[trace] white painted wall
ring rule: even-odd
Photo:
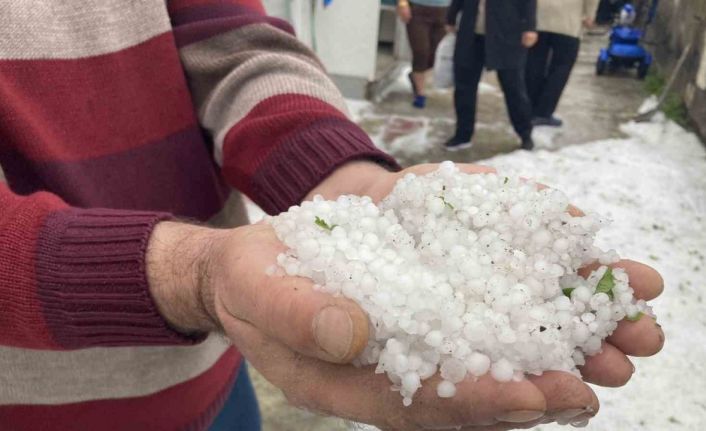
[[[314,49],[331,74],[371,81],[375,74],[380,6],[379,0],[334,0],[329,7],[323,8],[323,0],[264,0],[264,4],[269,14],[288,20],[297,30],[298,37]],[[316,11],[312,12],[312,2],[314,2]],[[312,27],[312,14],[314,18]]]

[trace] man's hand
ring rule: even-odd
[[[412,18],[412,12],[409,3],[405,1],[406,2],[398,2],[397,9],[397,13],[402,22],[406,24],[409,23]]]
[[[457,31],[457,29],[455,25],[446,24],[445,27],[446,33],[449,34],[455,34]]]
[[[522,45],[527,48],[530,48],[535,45],[538,39],[538,33],[534,31],[527,31],[529,32],[524,32],[522,35]]]
[[[222,328],[253,366],[281,390],[293,404],[320,412],[376,425],[382,429],[399,431],[435,429],[497,430],[528,426],[547,421],[575,422],[591,418],[598,410],[598,399],[583,381],[568,373],[551,372],[519,382],[500,383],[487,376],[477,381],[467,380],[457,385],[457,395],[450,399],[437,398],[435,387],[439,377],[431,378],[415,396],[413,408],[404,408],[398,394],[389,390],[390,383],[385,375],[375,375],[373,367],[358,368],[345,364],[362,352],[368,340],[368,320],[356,303],[344,298],[335,298],[315,290],[310,280],[282,275],[270,275],[278,254],[285,249],[270,226],[262,224],[230,230],[216,230],[173,223],[161,223],[156,229],[148,249],[148,273],[153,294],[160,310],[173,326],[185,332],[196,332]],[[636,323],[624,321],[606,342],[602,353],[588,359],[581,371],[585,381],[607,386],[620,386],[630,378],[634,369],[625,355],[648,356],[660,350],[664,340],[662,331],[651,318],[644,317]],[[378,201],[390,193],[397,180],[409,172],[424,174],[436,169],[438,165],[421,165],[395,174],[369,162],[352,162],[338,169],[311,192],[333,199],[342,194],[368,195]],[[637,262],[624,261],[617,264],[628,272],[636,297],[648,300],[658,296],[662,289],[662,279],[656,271]],[[468,165],[458,165],[467,173],[492,172],[490,168]]]
[[[594,27],[595,22],[594,18],[590,17],[585,17],[583,20],[583,26],[588,29],[590,29]]]

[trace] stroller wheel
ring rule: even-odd
[[[606,71],[608,65],[606,60],[600,59],[599,59],[596,64],[596,74],[600,76],[600,75],[604,75]]]

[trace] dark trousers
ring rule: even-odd
[[[553,116],[578,56],[581,41],[577,38],[561,34],[546,32],[539,32],[539,39],[535,46],[530,49],[526,69],[526,81],[528,93],[531,101],[534,116],[547,118]]]
[[[457,46],[455,60],[455,86],[454,101],[457,118],[456,138],[467,142],[474,135],[478,88],[485,63],[485,37],[476,34],[473,40],[466,45]],[[504,69],[496,71],[504,95],[508,113],[515,132],[523,139],[531,137],[532,127],[532,110],[525,84],[524,69]],[[466,42],[458,39],[456,44],[466,44]]]

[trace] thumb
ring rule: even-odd
[[[314,289],[313,281],[307,279],[276,274],[268,275],[268,270],[276,261],[276,256],[286,249],[277,239],[271,227],[266,225],[249,226],[251,234],[242,239],[238,248],[244,248],[245,252],[234,255],[226,265],[233,270],[231,278],[238,289],[225,285],[218,288],[217,300],[220,304],[218,317],[226,328],[230,318],[248,322],[266,335],[279,341],[291,349],[304,355],[335,363],[347,363],[362,353],[368,341],[369,324],[366,314],[356,303],[346,298],[336,297]]]

